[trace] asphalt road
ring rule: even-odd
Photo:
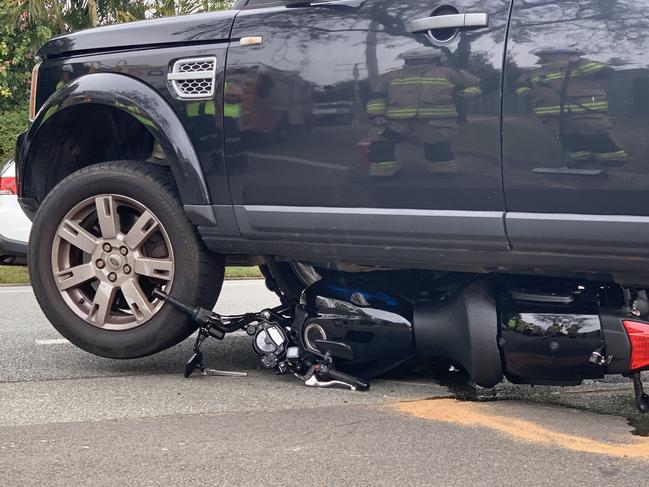
[[[247,378],[194,377],[184,380],[180,374],[191,349],[191,340],[154,357],[131,361],[112,361],[90,356],[62,340],[45,320],[28,288],[0,287],[0,485],[331,485],[594,485],[645,485],[649,476],[649,439],[633,435],[626,416],[638,417],[632,410],[630,385],[616,380],[564,389],[503,385],[495,391],[482,391],[477,397],[494,401],[455,401],[455,392],[417,374],[374,381],[370,393],[308,389],[291,377],[278,377],[261,368],[246,336],[239,335],[205,346],[209,366],[249,372]],[[223,313],[257,310],[277,302],[259,281],[228,282],[216,309]]]

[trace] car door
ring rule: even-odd
[[[596,0],[536,0],[513,3],[505,76],[503,143],[504,179],[508,207],[507,228],[514,250],[617,255],[624,253],[639,255],[649,253],[649,218],[649,146],[646,135],[649,127],[649,40],[645,34],[649,29],[649,20],[643,2]]]
[[[228,173],[236,217],[243,235],[254,240],[292,240],[310,242],[359,243],[381,246],[389,253],[391,246],[410,246],[496,249],[504,251],[507,246],[503,222],[504,204],[500,158],[500,119],[501,73],[510,0],[457,0],[448,4],[435,1],[407,0],[345,0],[325,2],[262,2],[265,8],[244,8],[235,19],[228,56],[225,85],[225,126]]]

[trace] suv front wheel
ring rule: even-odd
[[[173,181],[166,169],[142,162],[121,161],[94,165],[72,174],[57,185],[40,206],[33,225],[29,249],[30,274],[36,298],[47,317],[58,331],[74,344],[91,353],[110,358],[134,358],[152,354],[179,343],[196,329],[194,322],[151,295],[157,287],[181,301],[211,309],[216,302],[223,282],[224,266],[222,258],[206,250],[185,214]]]

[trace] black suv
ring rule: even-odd
[[[630,317],[641,324],[649,311],[645,288],[649,287],[649,43],[649,22],[642,2],[626,2],[619,9],[606,0],[521,1],[517,0],[455,0],[448,2],[409,0],[264,1],[239,0],[234,10],[104,27],[53,38],[41,48],[32,91],[33,125],[17,142],[20,202],[35,219],[30,248],[30,269],[36,296],[46,315],[63,335],[87,351],[114,358],[145,356],[180,342],[196,327],[152,295],[159,288],[181,301],[211,309],[218,297],[226,263],[261,265],[271,287],[285,300],[309,308],[307,288],[315,282],[360,282],[343,301],[360,308],[380,307],[361,286],[398,294],[413,306],[408,321],[431,312],[417,304],[479,287],[482,299],[496,304],[486,326],[489,331],[481,351],[516,376],[507,362],[508,334],[543,337],[588,338],[584,362],[597,349],[611,372],[649,366],[628,360],[635,338],[626,338],[620,353],[607,352],[605,321],[563,321],[538,316],[603,316],[606,306],[613,310],[616,332],[634,337],[622,320]],[[447,329],[433,347],[446,340],[450,351],[461,335],[474,338],[470,300],[464,296],[463,335]],[[448,352],[446,358],[474,370],[478,356],[459,358]],[[588,376],[580,368],[572,378]]]

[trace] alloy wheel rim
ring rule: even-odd
[[[52,247],[51,264],[55,283],[61,296],[70,309],[85,322],[102,329],[119,331],[133,329],[150,321],[164,306],[163,302],[152,296],[153,290],[157,288],[169,293],[173,282],[175,266],[173,251],[168,234],[159,219],[146,207],[132,198],[114,194],[103,194],[86,199],[70,210],[58,226]]]

